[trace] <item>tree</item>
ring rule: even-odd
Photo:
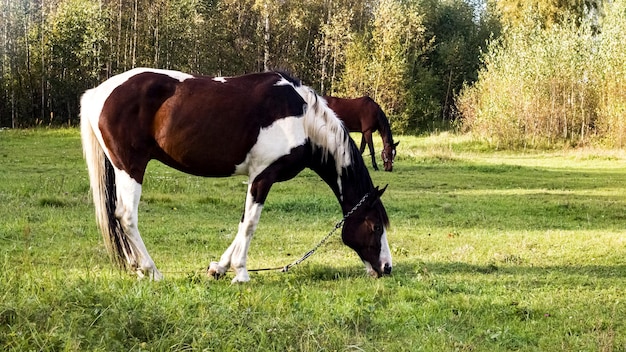
[[[430,9],[425,13],[423,22],[426,29],[425,39],[429,44],[424,50],[423,54],[415,57],[413,77],[420,77],[421,82],[417,82],[412,86],[415,103],[415,114],[421,118],[417,125],[421,128],[425,128],[433,122],[451,120],[455,118],[454,96],[460,91],[464,84],[472,84],[477,78],[477,73],[480,63],[480,53],[486,50],[487,42],[489,38],[499,33],[499,22],[495,21],[490,12],[479,4],[472,5],[463,0],[422,0],[421,7]]]
[[[13,18],[14,14],[12,10],[12,1],[8,0],[3,0],[0,4],[0,33],[0,39],[2,43],[0,47],[0,92],[1,96],[0,103],[0,126],[11,126],[14,119],[12,115],[13,111],[12,106],[12,102],[13,90],[11,84],[12,73],[11,66],[11,56],[12,46],[11,25],[14,21]]]
[[[41,1],[22,1],[16,2],[9,0],[5,0],[2,4],[3,17],[7,20],[1,27],[5,37],[4,42],[2,65],[3,76],[2,81],[4,93],[0,105],[0,121],[3,126],[17,127],[36,123],[37,119],[41,112],[40,108],[42,104],[38,93],[41,86],[38,79],[38,74],[34,71],[37,66],[32,59],[42,37],[37,30],[42,18],[43,5]]]
[[[174,69],[209,75],[234,75],[271,69],[286,70],[321,92],[349,96],[370,95],[382,104],[399,132],[416,131],[453,110],[449,99],[464,81],[471,81],[475,75],[480,38],[485,38],[482,16],[462,0],[95,0],[0,0],[0,125],[76,124],[79,98],[82,91],[113,75],[138,66]]]
[[[330,95],[336,92],[338,75],[345,64],[345,56],[346,47],[352,39],[351,25],[353,13],[349,8],[333,6],[332,0],[328,8],[328,13],[326,22],[321,25],[321,42],[317,45],[320,49],[320,75],[319,79],[320,85],[320,90],[324,92],[328,91]]]
[[[626,0],[615,0],[606,5],[606,15],[600,22],[601,32],[597,42],[598,46],[597,51],[598,57],[595,61],[597,78],[595,80],[598,85],[597,91],[598,97],[598,117],[597,126],[598,132],[604,144],[610,147],[624,148],[626,144],[626,31]]]
[[[101,50],[106,41],[105,24],[106,18],[97,1],[73,0],[63,0],[53,12],[46,19],[44,42],[45,47],[42,52],[47,58],[39,58],[46,68],[46,72],[41,72],[42,84],[49,88],[42,92],[42,97],[47,95],[49,114],[48,124],[57,118],[71,125],[73,120],[78,114],[77,108],[79,98],[82,92],[98,83],[101,78]]]
[[[346,69],[342,77],[342,85],[344,94],[349,96],[364,95],[369,95],[381,105],[390,117],[390,122],[393,128],[399,132],[406,132],[411,123],[411,117],[407,108],[408,104],[406,91],[410,83],[409,69],[410,59],[413,49],[422,46],[424,28],[421,23],[422,17],[412,2],[405,2],[397,0],[380,0],[374,10],[374,17],[371,29],[371,37],[367,35],[355,36],[355,40],[351,43],[347,57]]]
[[[602,5],[602,0],[488,0],[495,4],[495,8],[500,12],[504,24],[508,26],[515,26],[519,25],[524,21],[524,17],[530,12],[537,15],[538,19],[544,27],[548,27],[556,23],[559,23],[568,17],[572,17],[581,19],[589,16],[591,10],[599,10]]]
[[[475,84],[464,89],[459,98],[460,109],[464,116],[463,123],[465,128],[497,145],[506,147],[551,146],[556,144],[581,145],[588,143],[597,132],[598,116],[598,100],[595,86],[598,64],[605,65],[598,57],[598,38],[594,36],[590,20],[585,20],[581,23],[571,19],[543,29],[541,20],[532,21],[533,17],[529,17],[521,25],[508,28],[500,40],[494,41],[484,57],[485,67],[479,71],[479,79]]]

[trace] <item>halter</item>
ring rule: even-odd
[[[391,162],[393,165],[394,161],[394,156],[392,155],[391,159],[389,158],[387,154],[388,154],[384,148],[381,154],[382,154],[382,158],[384,163]]]
[[[366,193],[361,199],[341,220],[337,222],[332,230],[317,244],[313,248],[307,252],[300,258],[293,262],[282,267],[278,267],[255,269],[248,269],[248,272],[257,272],[264,271],[279,270],[282,272],[287,272],[291,268],[301,263],[315,253],[317,249],[323,245],[334,233],[338,229],[342,227],[348,217],[350,217],[365,201],[368,197],[370,193]]]

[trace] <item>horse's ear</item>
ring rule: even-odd
[[[398,146],[400,142],[399,140],[398,142],[397,142],[393,144],[394,148]]]
[[[387,184],[381,189],[379,189],[378,185],[376,188],[377,198],[380,198],[386,190],[388,186],[388,184]]]
[[[367,201],[368,206],[371,206],[377,202],[380,198],[387,188],[388,184],[381,189],[377,186],[369,193],[369,198]]]

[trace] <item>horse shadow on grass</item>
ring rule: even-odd
[[[614,265],[592,264],[553,265],[545,266],[521,265],[504,265],[497,263],[489,263],[481,265],[458,262],[430,262],[409,261],[394,264],[394,279],[401,281],[424,280],[443,280],[458,281],[461,277],[469,281],[479,282],[483,280],[487,284],[499,283],[526,287],[531,288],[557,285],[561,287],[571,287],[612,285],[626,277],[626,264],[619,263]]]
[[[594,285],[602,281],[620,280],[626,277],[626,264],[606,265],[589,264],[571,265],[538,266],[526,265],[503,265],[492,263],[481,265],[458,262],[439,262],[404,261],[394,264],[392,275],[384,276],[379,280],[391,280],[395,282],[402,283],[418,280],[443,279],[461,274],[479,281],[484,279],[490,282],[494,281],[522,283],[528,286],[540,287],[549,284],[570,285],[575,286]],[[314,264],[292,269],[283,275],[290,275],[294,278],[314,282],[326,282],[344,280],[355,280],[368,278],[366,271],[359,264],[339,267],[331,265]]]

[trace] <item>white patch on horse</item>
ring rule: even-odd
[[[384,270],[385,266],[392,267],[393,267],[391,253],[387,238],[387,233],[386,228],[383,227],[383,233],[381,237],[381,251],[379,256],[381,264],[381,269],[384,273]]]
[[[366,271],[370,276],[374,276],[375,277],[378,275],[376,271],[375,271],[370,263],[364,260],[362,260],[362,261],[365,266]]]
[[[257,175],[274,162],[281,157],[289,154],[293,148],[303,145],[306,141],[306,137],[301,117],[286,117],[276,121],[271,125],[260,130],[256,143],[248,153],[244,162],[236,166],[235,174],[242,175],[248,175],[250,180],[254,180]]]
[[[289,81],[283,77],[281,75],[281,79],[274,84],[274,86],[282,86],[289,85],[293,86],[293,84]]]
[[[329,154],[332,155],[336,163],[337,183],[340,195],[340,200],[343,200],[341,177],[344,168],[352,164],[349,147],[349,135],[345,129],[343,123],[329,107],[324,99],[316,94],[316,92],[308,86],[302,85],[297,86],[288,80],[282,77],[273,85],[278,86],[291,85],[301,97],[305,100],[306,104],[304,116],[304,127],[306,136],[311,140],[314,148],[321,148],[324,162]]]
[[[392,268],[392,261],[391,254],[387,239],[387,233],[385,228],[381,237],[381,249],[379,257],[380,262],[380,266],[379,270],[383,273],[385,272],[385,267]],[[368,274],[371,276],[377,277],[378,273],[372,266],[369,262],[362,260],[363,263]]]
[[[227,81],[225,77],[214,77],[213,80],[214,81],[222,83],[226,83]]]
[[[323,158],[326,158],[328,154],[332,155],[335,160],[338,177],[338,184],[341,192],[341,185],[340,178],[345,167],[349,166],[352,162],[349,147],[349,135],[345,129],[343,123],[336,115],[333,110],[329,108],[326,101],[321,97],[310,87],[303,85],[297,86],[280,75],[281,79],[273,85],[278,86],[291,85],[304,100],[306,104],[304,116],[304,127],[306,136],[313,142],[313,146],[322,149]]]

